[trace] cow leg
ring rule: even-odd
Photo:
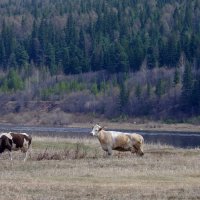
[[[138,153],[139,149],[137,145],[133,145],[131,152],[134,153],[136,153],[138,156]]]
[[[24,162],[27,160],[28,156],[29,153],[30,157],[31,157],[32,146],[30,146],[29,149],[24,149],[21,151],[25,153]]]
[[[28,149],[29,153],[31,159],[32,157],[32,142],[29,147],[29,151]]]
[[[12,151],[9,151],[10,160],[12,161],[13,160],[12,155]]]
[[[27,159],[28,151],[25,152],[24,163]]]
[[[108,147],[106,147],[108,148],[104,150],[107,152],[107,156],[110,157],[112,154],[112,148]]]
[[[133,154],[137,152],[136,148],[133,146],[131,149],[131,153],[133,153]]]
[[[108,147],[108,152],[107,150],[108,156],[110,156],[112,155],[112,148],[110,147]]]

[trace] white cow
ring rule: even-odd
[[[138,155],[143,156],[144,154],[143,149],[144,139],[141,135],[134,133],[127,133],[112,131],[105,131],[100,125],[96,124],[93,128],[91,132],[92,135],[97,137],[98,138],[103,150],[107,152],[109,154],[107,155],[112,155],[112,150],[125,151],[129,151]]]

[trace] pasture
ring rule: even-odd
[[[120,153],[115,151],[112,157],[108,158],[102,150],[98,141],[96,138],[73,138],[33,137],[33,151],[30,159],[30,156],[25,164],[23,161],[23,153],[14,151],[12,163],[9,159],[8,153],[3,153],[0,157],[0,199],[31,200],[53,200],[76,199],[121,200],[140,199],[144,200],[167,199],[200,199],[200,149],[183,149],[157,144],[146,144],[144,147],[145,157],[139,157],[128,152],[122,152]]]

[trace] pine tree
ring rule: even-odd
[[[30,60],[32,60],[36,65],[40,65],[42,62],[43,57],[42,56],[42,51],[39,39],[37,38],[32,38],[31,40],[29,52]]]
[[[157,59],[156,51],[155,47],[151,46],[149,46],[149,48],[147,50],[147,65],[149,69],[151,69],[155,67],[156,67]]]
[[[116,48],[117,53],[116,51],[116,55],[118,58],[118,63],[116,63],[117,65],[117,71],[115,72],[128,72],[129,70],[129,63],[128,56],[125,51],[123,47],[119,44],[118,43]]]
[[[177,68],[175,70],[173,83],[174,83],[175,86],[180,83],[180,74]]]
[[[16,57],[16,61],[19,66],[21,67],[25,65],[27,63],[28,63],[29,56],[28,55],[28,54],[23,45],[19,44],[18,45],[15,52]]]
[[[191,99],[193,84],[193,76],[191,66],[192,65],[186,64],[183,76],[182,87],[182,92],[181,97],[182,95],[182,101],[183,109],[190,110]]]
[[[5,70],[7,62],[6,57],[5,47],[3,42],[1,40],[0,51],[0,64]]]
[[[158,43],[159,49],[159,66],[161,67],[165,65],[168,65],[168,61],[167,48],[168,48],[166,42],[162,39],[160,39]]]
[[[139,99],[140,99],[142,91],[141,86],[139,84],[136,86],[135,93],[136,97]]]
[[[191,2],[187,1],[186,0],[185,13],[184,24],[187,29],[190,29],[192,25],[192,14],[193,10],[192,12],[192,6]]]
[[[200,78],[198,75],[196,79],[194,82],[194,84],[191,96],[191,105],[194,109],[192,110],[195,110],[196,114],[200,114]]]
[[[142,63],[145,58],[145,53],[144,46],[142,41],[141,36],[138,35],[130,44],[129,51],[128,51],[130,67],[133,71],[137,71],[139,70]]]
[[[46,64],[49,68],[50,71],[52,75],[55,74],[56,74],[57,70],[56,72],[55,57],[55,50],[52,44],[50,42],[47,46],[46,55]]]
[[[9,58],[8,62],[8,66],[13,68],[17,68],[17,64],[16,57],[15,53],[12,53]]]
[[[107,50],[106,49],[105,56],[106,56],[105,61],[106,59],[105,64],[105,68],[109,73],[113,73],[117,72],[117,63],[116,52],[115,45],[113,44],[111,44]]]
[[[63,70],[65,74],[69,74],[70,72],[70,59],[69,52],[69,48],[63,48],[62,59]]]
[[[158,98],[162,98],[161,97],[165,92],[165,86],[163,80],[159,79],[156,85],[156,87],[155,94],[156,94]]]
[[[180,57],[180,45],[178,39],[175,35],[172,35],[169,39],[167,45],[166,54],[167,52],[167,58],[166,62],[167,66],[171,66],[172,67],[176,66],[177,62],[178,64],[178,60]]]
[[[147,97],[150,98],[152,94],[152,90],[151,85],[148,81],[147,86]]]
[[[119,110],[122,115],[125,111],[126,107],[128,103],[129,97],[129,92],[126,87],[124,82],[122,80],[119,85],[120,92],[119,97],[119,102],[120,100],[119,105]]]
[[[7,79],[7,81],[8,89],[12,91],[22,90],[24,86],[24,84],[22,80],[18,74],[14,69],[11,69],[8,74]]]

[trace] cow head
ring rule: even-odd
[[[98,133],[104,128],[99,125],[97,123],[93,128],[91,132],[91,135],[96,136],[98,136]]]

